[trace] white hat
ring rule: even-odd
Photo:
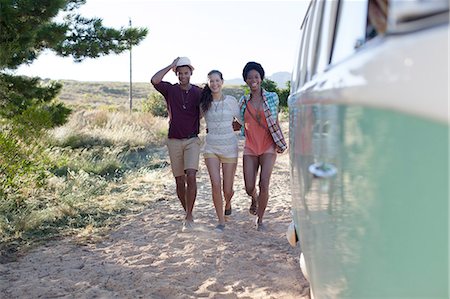
[[[180,57],[176,64],[176,65],[173,69],[174,72],[176,72],[176,68],[180,66],[187,66],[191,68],[191,72],[192,70],[193,72],[194,68],[191,64],[190,59],[187,57]]]

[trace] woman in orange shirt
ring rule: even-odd
[[[267,92],[261,86],[265,74],[264,70],[260,64],[255,62],[248,62],[243,70],[243,78],[250,89],[250,94],[246,96],[241,97],[240,102],[241,117],[244,121],[244,125],[242,129],[245,136],[245,143],[243,155],[243,169],[246,192],[252,198],[252,202],[248,212],[257,216],[256,225],[258,231],[264,231],[263,218],[267,205],[269,194],[269,184],[271,175],[276,159],[276,154],[284,152],[287,147],[286,143],[278,123],[278,108],[279,102],[278,95],[274,92]],[[259,184],[259,194],[256,189],[256,179],[260,167]]]

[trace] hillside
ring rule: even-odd
[[[58,99],[70,106],[85,108],[99,108],[125,110],[129,109],[129,83],[125,82],[91,82],[68,80],[61,80],[63,87]],[[146,99],[151,93],[156,92],[151,83],[139,82],[133,84],[133,109],[140,109],[142,101]],[[245,93],[241,86],[233,85],[226,85],[223,90],[225,94],[232,95],[238,99]]]
[[[267,76],[267,78],[275,82],[280,89],[284,88],[286,87],[286,83],[291,80],[291,73],[287,72],[277,72],[269,76]],[[233,79],[225,80],[225,84],[228,85],[244,85],[245,83],[242,78],[235,78]]]
[[[63,87],[58,99],[69,105],[86,108],[94,108],[111,107],[129,109],[129,83],[121,82],[91,82],[68,80],[61,80]],[[133,106],[137,108],[140,107],[141,102],[148,97],[148,95],[155,91],[152,85],[149,83],[139,82],[141,83],[133,83]]]

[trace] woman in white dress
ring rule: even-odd
[[[207,132],[203,153],[211,181],[213,201],[219,222],[215,229],[220,232],[223,232],[225,225],[225,217],[232,214],[231,202],[234,192],[233,187],[238,158],[238,142],[237,137],[233,130],[232,123],[235,118],[241,124],[239,107],[236,97],[222,94],[222,88],[224,81],[221,71],[213,70],[208,73],[208,82],[203,90],[200,105],[201,111],[204,116],[206,122]],[[225,200],[225,212],[223,205],[223,197]],[[223,178],[222,180],[220,168],[222,167]]]

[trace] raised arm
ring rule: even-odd
[[[171,64],[157,72],[158,73],[155,73],[151,79],[151,83],[155,85],[155,84],[159,84],[163,79],[163,78],[169,71],[175,67],[179,59],[179,57],[177,57]]]

